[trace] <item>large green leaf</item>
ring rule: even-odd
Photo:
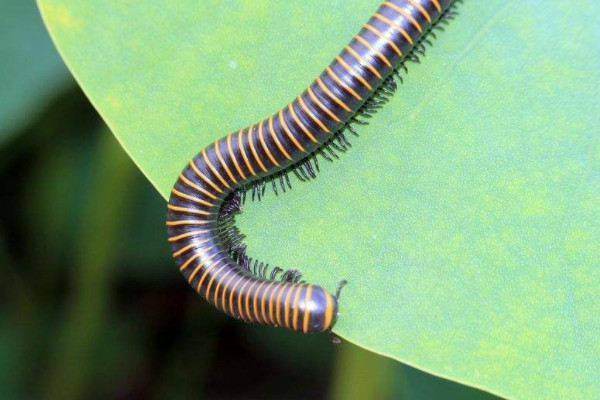
[[[600,127],[600,4],[596,1],[492,1],[464,1],[460,16],[439,38],[421,65],[412,69],[398,95],[374,118],[341,161],[325,165],[314,183],[296,183],[291,193],[248,205],[239,220],[252,254],[275,263],[301,268],[307,279],[333,288],[342,277],[350,280],[342,295],[336,332],[347,340],[422,369],[509,397],[523,399],[576,398],[598,399],[600,392],[600,152],[598,135]],[[378,1],[344,0],[281,2],[263,0],[150,2],[38,0],[56,44],[77,79],[133,159],[165,197],[184,163],[204,145],[232,130],[251,124],[286,104],[314,78],[374,10]]]

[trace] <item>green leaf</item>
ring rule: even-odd
[[[459,18],[441,34],[420,65],[413,67],[396,97],[365,127],[349,152],[336,163],[323,163],[319,179],[307,184],[296,182],[291,193],[248,205],[238,219],[252,255],[276,264],[300,268],[306,279],[333,289],[341,278],[350,280],[340,300],[340,316],[335,332],[353,343],[432,373],[516,399],[600,398],[600,175],[600,46],[600,3],[593,1],[494,1],[464,1]],[[257,121],[285,105],[319,73],[375,9],[377,2],[353,0],[277,2],[267,0],[150,2],[38,0],[56,44],[74,75],[127,151],[165,197],[181,168],[199,149],[225,134]]]
[[[331,388],[331,400],[355,400],[372,399],[385,400],[389,399],[416,400],[431,400],[435,399],[452,400],[501,400],[488,393],[464,386],[457,383],[436,377],[402,364],[366,351],[350,344],[338,347]]]
[[[65,88],[70,81],[67,70],[55,51],[44,29],[38,12],[32,1],[8,0],[3,6],[0,15],[0,53],[2,60],[0,67],[0,144],[16,133],[18,129],[33,119],[56,94],[59,90]]]

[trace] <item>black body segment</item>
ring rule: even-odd
[[[279,326],[306,333],[323,331],[331,328],[337,316],[337,298],[324,289],[315,285],[295,282],[292,276],[288,281],[268,278],[241,265],[234,248],[226,244],[227,228],[220,221],[228,216],[223,206],[238,190],[263,177],[274,174],[304,159],[317,150],[345,125],[375,92],[446,10],[450,7],[451,0],[391,0],[383,3],[362,29],[313,83],[301,94],[278,112],[254,125],[229,134],[203,149],[183,170],[173,188],[168,205],[167,227],[173,255],[181,271],[192,287],[218,309],[235,318],[266,325]]]

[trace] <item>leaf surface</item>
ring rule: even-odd
[[[353,343],[433,373],[514,399],[596,399],[600,397],[600,139],[600,3],[593,1],[492,1],[465,1],[458,19],[442,32],[420,65],[412,67],[399,92],[353,142],[353,148],[336,163],[321,162],[322,172],[313,183],[296,182],[291,193],[247,205],[238,219],[252,255],[272,263],[302,269],[305,279],[333,289],[342,277],[350,281],[342,294],[336,333]],[[279,2],[262,0],[157,2],[38,0],[54,40],[76,78],[132,158],[165,197],[187,159],[215,139],[257,121],[285,105],[313,79],[353,35],[379,4],[375,1],[346,0]]]

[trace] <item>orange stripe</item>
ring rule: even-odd
[[[415,27],[419,32],[420,33],[422,33],[422,28],[418,21],[409,13],[405,10],[390,2],[384,2],[384,5],[393,9],[408,19]]]
[[[218,280],[215,290],[213,298],[213,302],[215,305],[215,307],[219,308],[224,311],[225,311],[224,306],[224,302],[219,306],[218,298],[218,294],[221,287],[222,285],[223,287],[223,293],[226,293],[227,286],[226,285],[232,278],[236,276],[235,271],[231,268],[225,272],[222,277]],[[233,274],[232,275],[226,283],[225,281],[226,277],[231,274]]]
[[[325,328],[329,328],[332,322],[333,316],[333,306],[332,302],[331,297],[327,292],[326,294],[326,305],[325,320],[324,324]]]
[[[296,123],[299,126],[306,136],[308,136],[313,142],[318,143],[318,141],[317,140],[301,121],[297,116],[291,103],[289,104],[288,105],[288,109],[293,119]]]
[[[220,151],[220,147],[219,140],[218,140],[214,142],[214,146],[216,150],[217,157],[222,167],[225,169],[227,174],[231,180],[234,184],[238,182],[237,181],[233,175],[229,168],[225,162]]]
[[[217,192],[222,193],[222,189],[219,187],[202,173],[197,167],[192,159],[191,161],[190,159],[190,165],[198,176],[216,190]],[[217,197],[211,194],[210,193],[210,197],[217,199]]]
[[[203,188],[195,184],[182,174],[180,174],[179,177],[186,185],[198,191],[203,194],[208,195],[210,196],[210,192],[207,191]],[[177,193],[182,195],[181,197],[187,198],[192,197],[197,202],[203,204],[210,207],[214,206],[214,204],[188,195],[183,194],[183,193],[178,191],[175,189],[173,189],[172,192],[177,192]]]
[[[379,58],[386,64],[389,66],[387,67],[392,67],[391,63],[385,55],[378,49],[374,47],[366,40],[359,35],[355,35],[354,38],[367,48],[372,51],[376,53]]]
[[[210,223],[212,221],[208,221],[188,220],[177,220],[173,221],[167,221],[166,224],[168,226],[191,225],[202,225]]]
[[[205,161],[211,171],[219,180],[222,184],[228,188],[231,188],[226,181],[216,169],[211,162],[206,153],[205,149],[202,149],[202,154]]]
[[[307,333],[309,329],[310,313],[309,303],[310,303],[312,292],[312,285],[308,285],[304,303],[304,310],[303,329],[303,333]]]
[[[284,302],[284,323],[287,328],[291,328],[291,325],[289,321],[290,309],[291,311],[292,304],[290,304],[290,300],[297,289],[296,285],[292,285],[288,291],[287,290],[286,296]]]
[[[259,165],[261,169],[265,172],[267,172],[267,170],[262,161],[259,157],[254,145],[253,138],[253,132],[255,125],[252,125],[248,130],[248,142],[250,146],[251,151],[254,156],[255,159]]]
[[[256,174],[252,166],[249,161],[243,146],[242,136],[243,134],[243,129],[238,132],[238,147],[240,150],[242,154],[244,160],[248,168],[253,176],[256,175]]]
[[[354,77],[362,83],[368,90],[372,90],[372,88],[370,84],[358,73],[343,60],[343,58],[338,55],[337,57],[336,55],[336,60]]]
[[[227,265],[228,264],[222,264],[220,268],[218,268],[209,280],[205,294],[205,298],[209,301],[210,297],[210,290],[214,281],[219,273],[224,270]],[[222,280],[220,277],[217,283],[217,287],[215,289],[215,293],[213,297],[213,302],[215,306],[215,307],[219,308],[217,301],[216,303],[217,298],[218,288],[219,288],[222,281]],[[229,273],[233,271],[230,269],[223,274],[223,278]]]
[[[226,305],[225,300],[229,286],[230,282],[235,278],[238,277],[239,279],[240,275],[234,273],[229,279],[227,282],[224,282],[224,287],[221,298],[222,308],[224,312],[227,312],[225,305]],[[229,303],[230,307],[229,312],[229,314],[233,314],[233,311],[231,303]]]
[[[340,99],[327,88],[322,81],[320,77],[317,77],[316,81],[320,88],[335,102],[341,107],[348,112],[351,112],[351,109]]]
[[[192,248],[196,244],[192,243],[185,246],[177,251],[172,253],[173,257],[175,258],[186,252]]]
[[[293,304],[294,308],[292,320],[293,326],[293,330],[297,331],[298,330],[297,326],[298,322],[299,306],[299,299],[303,286],[299,286],[295,296],[294,299]]]
[[[271,152],[267,146],[265,141],[264,139],[263,128],[264,120],[260,122],[259,129],[259,138],[264,151],[265,151],[268,157],[274,165],[278,166],[280,165]]]
[[[245,304],[247,315],[250,321],[255,322],[256,322],[251,315],[250,310],[250,299],[252,291],[252,290],[256,284],[262,282],[257,280],[252,283],[252,285],[248,288],[248,292],[246,294]]]
[[[273,325],[277,326],[280,325],[278,322],[279,305],[277,303],[278,298],[279,294],[283,291],[286,286],[284,283],[279,283],[275,290],[273,291],[272,296],[269,300],[269,310],[270,318],[273,322]],[[275,313],[275,317],[273,314],[273,310],[275,304]],[[277,297],[276,295],[277,292]]]
[[[307,91],[312,100],[325,112],[333,119],[338,122],[342,121],[318,99],[312,90],[310,86],[307,89]]]
[[[260,285],[257,288],[255,292],[253,304],[255,320],[259,323],[264,323],[267,321],[262,321],[258,313],[258,299],[260,291],[263,285],[269,281],[261,281]]]
[[[212,230],[196,230],[194,231],[190,231],[180,235],[174,236],[168,238],[168,242],[175,242],[188,237],[206,233],[210,232]]]
[[[172,189],[171,193],[175,194],[177,196],[196,203],[204,205],[209,207],[213,207],[215,205],[211,203],[187,194],[181,192],[176,189]]]
[[[442,10],[440,5],[438,1],[439,0],[431,0],[434,5],[439,13],[440,12],[442,11]]]
[[[282,145],[275,133],[273,126],[273,116],[269,117],[269,131],[277,146],[282,153],[288,160],[292,160],[292,158]]]
[[[280,123],[282,126],[285,132],[290,139],[299,150],[303,152],[306,152],[305,148],[302,146],[291,132],[288,127],[284,117],[283,116],[281,109],[279,112],[279,117]]]
[[[413,42],[413,41],[409,34],[400,26],[395,23],[384,16],[380,14],[375,14],[374,16],[378,19],[386,23],[392,28],[399,32],[412,46]]]
[[[188,280],[189,283],[192,284],[190,283],[194,280],[195,276],[205,264],[211,260],[215,255],[219,254],[220,253],[216,253],[208,259],[200,262],[196,267],[190,276]],[[208,250],[212,248],[212,247],[208,249],[206,250]]]
[[[227,141],[228,149],[230,156],[233,161],[237,171],[245,181],[246,177],[239,165],[236,157],[233,151],[232,145],[231,142],[232,135],[230,132],[227,137]]]
[[[180,271],[184,271],[189,265],[192,262],[199,257],[200,254],[199,253],[195,253],[185,262],[181,265],[180,270]]]
[[[266,310],[266,306],[267,294],[275,282],[276,281],[271,281],[269,285],[265,290],[262,297],[261,304],[261,311],[263,318],[264,321],[267,322],[274,323],[267,317]]]
[[[284,293],[290,294],[289,293],[289,289],[288,291],[290,285],[286,284],[283,284],[283,287],[281,291],[280,291],[276,300],[276,316],[277,322],[279,326],[284,326],[281,322],[281,298]]]
[[[422,15],[426,18],[429,23],[431,23],[432,22],[431,17],[427,11],[418,3],[414,0],[406,0],[409,2],[420,11]]]
[[[208,216],[212,215],[215,213],[205,211],[203,210],[199,210],[181,207],[175,206],[168,204],[167,207],[169,209],[177,212],[181,212],[194,214]]]
[[[357,99],[362,100],[361,96],[338,77],[336,73],[330,68],[331,67],[327,65],[326,70],[328,73],[336,83],[342,87],[349,93]]]
[[[322,130],[328,133],[330,133],[330,131],[308,108],[305,103],[301,96],[298,96],[298,100],[304,112],[306,112],[311,118],[315,123],[317,123]]]
[[[242,299],[244,292],[244,288],[253,280],[249,277],[242,286],[238,294],[238,311],[240,318],[247,321],[250,318],[244,317],[244,312],[247,311],[242,308]]]
[[[219,258],[219,259],[210,265],[204,272],[198,283],[196,289],[199,293],[204,282],[204,281],[208,275],[208,273],[217,267],[222,260],[222,258]],[[206,264],[207,263],[220,252],[214,254],[208,259],[206,260]],[[226,265],[222,265],[221,268],[225,266]]]
[[[362,58],[355,50],[348,46],[344,48],[358,61],[364,66],[368,68],[374,75],[381,79],[382,77],[380,73],[367,61]]]
[[[229,300],[229,306],[231,314],[234,315],[234,311],[233,313],[234,308],[233,299],[235,293],[236,295],[236,289],[239,285],[244,279],[244,277],[241,277],[240,275],[240,277],[236,282],[232,288],[230,293]],[[240,312],[238,309],[238,317]]]
[[[177,251],[173,253],[173,257],[175,258],[186,252],[193,247],[196,246],[203,244],[209,241],[209,239],[204,239],[206,240],[198,241],[200,242],[191,243]]]
[[[402,56],[402,52],[400,50],[393,41],[388,38],[380,31],[374,27],[368,24],[364,24],[363,27],[372,32],[381,38],[387,41],[388,43],[399,56]]]
[[[188,282],[191,286],[191,282],[194,280],[195,276],[202,267],[204,264],[204,262],[200,262],[196,267],[188,279]]]

